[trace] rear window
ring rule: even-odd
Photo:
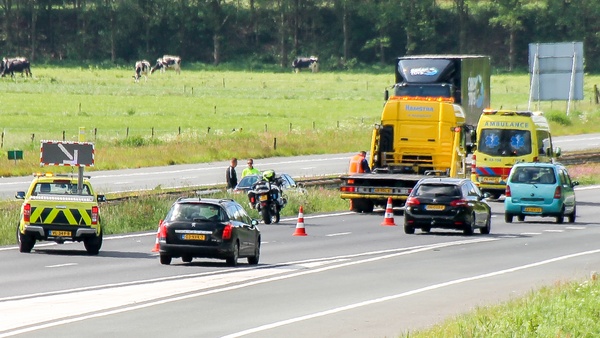
[[[52,183],[37,183],[34,188],[32,192],[33,196],[42,195],[74,195],[78,194],[77,183],[73,183],[67,180],[62,181],[56,181]],[[82,187],[82,191],[80,195],[92,195],[88,186],[84,184]]]
[[[199,221],[206,220],[218,222],[222,222],[228,220],[225,213],[220,206],[211,204],[191,203],[176,203],[169,212],[165,220],[168,221]]]
[[[556,184],[556,176],[554,172],[554,168],[548,167],[540,168],[542,167],[517,167],[513,169],[510,180],[511,183],[518,183],[541,184]]]
[[[414,196],[461,196],[461,192],[458,186],[452,185],[430,184],[421,184],[417,189],[414,194]]]

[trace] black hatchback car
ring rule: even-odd
[[[445,178],[422,178],[414,187],[406,200],[404,220],[404,232],[412,235],[417,227],[428,233],[432,228],[438,228],[462,230],[465,235],[472,235],[475,229],[479,229],[482,234],[489,234],[491,230],[491,207],[485,202],[485,197],[474,183],[467,179]]]
[[[233,266],[237,265],[238,258],[246,257],[249,264],[255,265],[259,263],[261,240],[261,234],[257,226],[258,221],[251,219],[241,205],[234,200],[228,199],[181,198],[174,203],[159,227],[159,252],[161,264],[169,265],[173,257],[181,257],[183,262],[189,263],[194,258],[204,258],[225,259],[228,265]]]

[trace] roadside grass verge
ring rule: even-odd
[[[399,336],[407,338],[452,337],[518,337],[522,338],[553,337],[598,337],[600,333],[600,326],[598,304],[600,304],[600,283],[598,274],[593,274],[590,278],[583,281],[558,282],[551,286],[543,287],[538,290],[533,290],[524,297],[493,306],[479,307],[469,313],[448,319],[444,322],[429,329],[405,333]]]

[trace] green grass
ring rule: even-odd
[[[85,140],[94,142],[96,147],[95,166],[85,170],[103,170],[204,162],[227,159],[233,156],[259,158],[278,156],[347,152],[370,148],[371,125],[379,121],[383,102],[383,89],[392,83],[394,74],[321,73],[288,73],[202,70],[185,70],[179,75],[173,73],[153,74],[147,82],[133,83],[133,70],[124,68],[102,69],[91,67],[69,68],[35,67],[35,78],[0,78],[2,150],[23,149],[23,161],[0,160],[0,176],[28,175],[39,170],[39,154],[40,140],[58,140],[77,141],[80,127],[85,127]],[[600,82],[600,76],[586,76],[585,89],[586,100],[574,104],[567,118],[565,102],[546,102],[531,108],[545,110],[550,118],[554,135],[600,132],[600,108],[592,102],[593,85]],[[528,75],[493,75],[492,80],[492,107],[528,109]],[[53,168],[57,171],[69,170],[65,168]]]
[[[469,313],[452,318],[427,330],[406,333],[400,336],[409,338],[449,337],[518,337],[522,338],[553,337],[598,337],[600,333],[600,326],[598,304],[600,304],[600,282],[595,274],[590,279],[583,281],[573,281],[557,284],[532,291],[525,297],[494,306],[481,307]]]

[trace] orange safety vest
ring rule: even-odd
[[[363,173],[364,171],[361,165],[363,158],[361,155],[357,154],[358,155],[355,155],[351,158],[348,172],[351,174],[354,173]]]

